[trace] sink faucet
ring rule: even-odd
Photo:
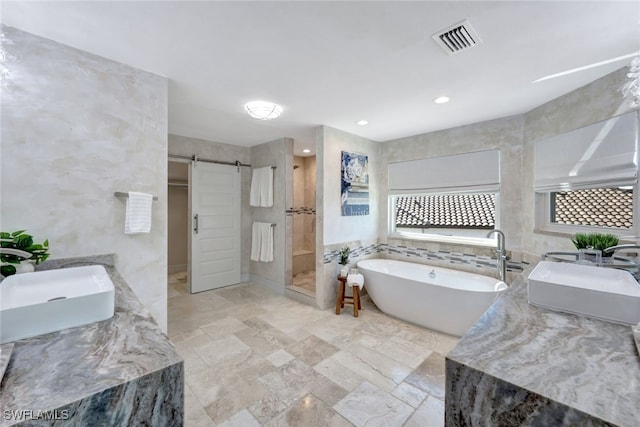
[[[28,259],[32,257],[32,254],[28,252],[13,248],[1,248],[0,246],[0,254],[11,255],[17,256],[23,259]]]
[[[497,261],[498,279],[504,282],[506,281],[506,265],[507,257],[505,247],[505,236],[503,232],[498,229],[494,229],[487,234],[487,238],[491,237],[492,234],[497,234],[497,251],[496,249],[497,257]]]
[[[28,252],[13,248],[4,248],[0,247],[0,254],[7,255],[15,256],[16,257],[20,260],[24,260],[28,259],[32,257],[32,254]],[[0,281],[4,279],[4,275],[0,274]],[[5,263],[0,261],[0,265],[4,265]]]
[[[621,250],[634,249],[639,249],[640,251],[640,246],[635,244],[620,244],[622,245],[618,245],[607,248],[603,250],[603,254],[608,253],[614,253]]]

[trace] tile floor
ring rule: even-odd
[[[185,426],[395,426],[426,427],[443,425],[444,373],[444,355],[456,344],[457,338],[421,328],[384,315],[366,298],[359,318],[354,318],[348,306],[338,316],[331,310],[319,310],[280,296],[259,285],[247,283],[194,295],[188,294],[185,274],[170,276],[169,295],[168,334],[185,360]]]
[[[295,290],[303,293],[310,296],[315,296],[316,278],[316,271],[306,271],[293,276],[292,287]]]

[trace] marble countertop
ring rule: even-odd
[[[530,305],[527,301],[527,276],[535,266],[531,266],[503,293],[480,319],[448,354],[447,358],[459,363],[583,412],[609,423],[620,426],[637,426],[640,418],[640,360],[631,327],[575,315],[556,312]]]
[[[40,269],[49,269],[98,264],[104,265],[115,286],[115,314],[111,319],[79,327],[14,342],[13,352],[0,386],[0,413],[11,410],[48,411],[52,410],[181,362],[181,358],[172,344],[114,267],[114,257],[108,255],[94,257],[47,261]],[[9,425],[13,422],[0,417],[0,426]]]
[[[14,343],[7,343],[0,345],[0,382],[3,377],[9,362],[11,355],[13,351]]]

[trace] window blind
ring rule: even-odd
[[[471,191],[494,192],[499,191],[500,181],[500,157],[499,150],[495,149],[461,154],[392,163],[388,164],[389,194],[433,193],[440,192],[456,192]]]
[[[636,111],[582,128],[555,136],[539,140],[535,144],[534,188],[536,192],[560,191],[633,185],[637,182],[638,168],[638,115]]]

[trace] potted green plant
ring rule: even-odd
[[[348,270],[347,265],[349,261],[350,249],[348,246],[344,246],[344,247],[340,249],[338,253],[340,258],[338,262],[342,267],[340,270],[340,275],[342,276],[346,276],[348,272]]]
[[[0,232],[0,274],[6,277],[23,271],[33,271],[33,265],[45,261],[49,256],[48,250],[50,245],[47,239],[42,244],[34,243],[33,236],[25,233],[26,230],[19,230],[14,232]]]
[[[613,255],[613,253],[605,253],[604,250],[610,247],[618,245],[619,241],[619,237],[613,234],[607,233],[576,233],[572,239],[573,243],[578,250],[585,249],[593,249],[602,251],[602,257],[609,257]]]

